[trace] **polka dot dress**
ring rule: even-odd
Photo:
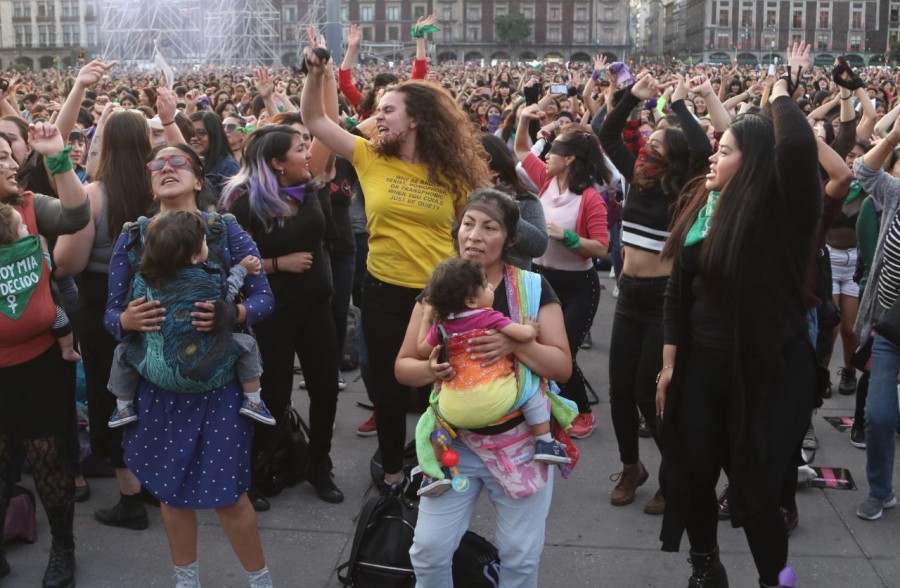
[[[125,462],[149,491],[163,502],[174,507],[206,509],[233,504],[250,487],[250,455],[252,440],[252,426],[249,419],[238,414],[243,396],[238,383],[205,393],[178,393],[159,389],[142,381],[134,403],[140,419],[125,428],[123,438]]]

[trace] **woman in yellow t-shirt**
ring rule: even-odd
[[[371,141],[351,134],[325,116],[321,89],[326,71],[323,60],[307,47],[304,55],[309,72],[300,102],[305,123],[311,133],[335,153],[353,162],[365,197],[369,246],[366,277],[363,286],[362,318],[363,334],[368,348],[379,443],[387,486],[403,482],[402,453],[406,436],[406,412],[408,388],[396,382],[394,365],[412,309],[435,266],[454,253],[450,231],[470,189],[490,185],[486,156],[477,129],[445,90],[429,82],[410,81],[386,90],[371,120],[377,132]]]

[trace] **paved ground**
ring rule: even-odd
[[[603,295],[593,330],[594,348],[581,353],[580,363],[601,398],[595,409],[599,426],[593,436],[579,442],[583,460],[571,478],[557,483],[538,584],[572,587],[665,587],[685,585],[688,572],[686,541],[683,554],[659,552],[658,533],[661,519],[642,514],[643,505],[657,489],[653,478],[639,490],[635,504],[618,508],[608,504],[613,484],[609,479],[620,467],[606,399],[608,344],[614,301],[607,290]],[[859,491],[803,490],[799,492],[800,525],[791,538],[791,562],[799,574],[801,586],[831,587],[856,586],[865,588],[900,585],[900,509],[888,512],[880,522],[865,522],[854,516],[856,505],[866,497],[865,453],[849,445],[848,436],[827,424],[821,417],[852,415],[854,397],[833,396],[814,418],[821,445],[813,465],[851,468]],[[362,385],[351,372],[348,389],[341,395],[333,454],[338,482],[347,497],[342,505],[329,505],[319,501],[306,483],[273,499],[272,510],[258,517],[267,557],[278,587],[339,587],[332,570],[347,558],[357,515],[369,487],[368,462],[377,445],[374,438],[357,438],[354,427],[370,414],[355,404],[366,399]],[[159,510],[151,508],[151,527],[140,532],[106,528],[92,520],[93,509],[111,504],[118,498],[112,479],[91,480],[93,499],[77,506],[75,524],[80,588],[174,586]],[[200,567],[204,586],[219,588],[247,586],[241,568],[230,550],[213,513],[200,514]],[[1,583],[4,588],[38,587],[49,549],[49,535],[43,514],[38,515],[39,541],[33,545],[12,545],[8,551],[13,573]],[[743,533],[722,522],[720,529],[721,554],[733,588],[756,588],[756,575]],[[483,498],[472,528],[490,538],[495,512]],[[642,459],[654,472],[660,460],[651,440],[641,440]],[[296,391],[296,404],[306,411],[305,392]],[[611,289],[611,280],[601,280]]]

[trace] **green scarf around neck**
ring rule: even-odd
[[[685,246],[691,246],[701,242],[708,234],[712,224],[713,216],[716,204],[720,194],[720,191],[710,191],[707,202],[701,209],[696,219],[689,230],[685,240]]]

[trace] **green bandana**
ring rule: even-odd
[[[701,209],[696,220],[691,227],[685,239],[685,246],[691,246],[700,242],[706,237],[711,227],[712,219],[716,204],[720,194],[718,191],[710,191],[706,204]]]
[[[860,183],[854,179],[851,183],[849,192],[844,202],[846,204],[852,203],[854,201],[862,194],[862,189]]]
[[[425,25],[421,27],[418,27],[414,24],[410,31],[410,35],[415,38],[424,38],[426,33],[433,33],[438,32],[442,29],[434,25]]]
[[[12,244],[0,246],[0,312],[13,320],[17,320],[22,315],[38,285],[43,268],[41,247],[38,237],[32,235],[19,240]]]

